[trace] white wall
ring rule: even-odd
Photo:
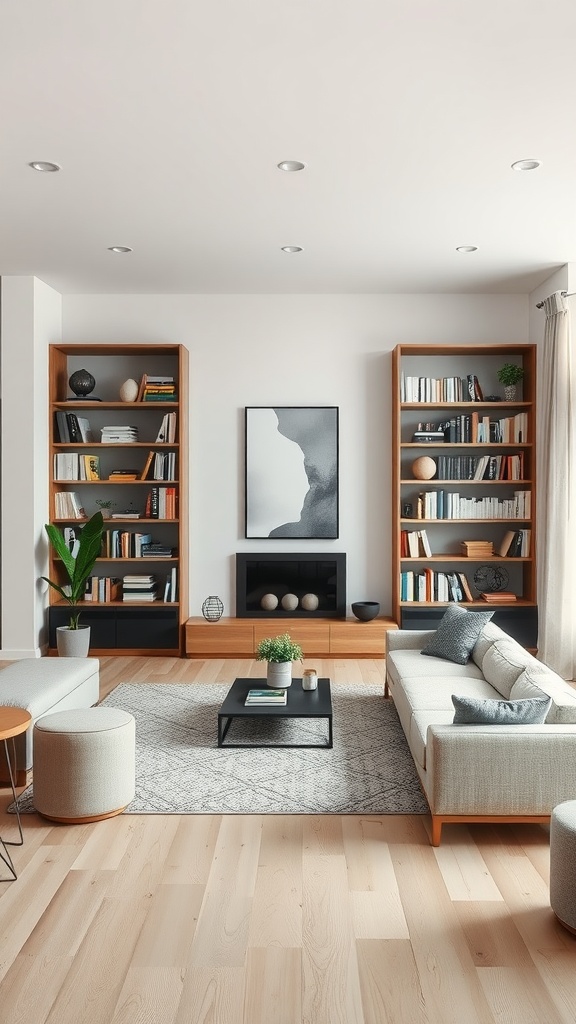
[[[466,344],[527,342],[530,327],[527,295],[262,295],[84,295],[70,295],[63,298],[63,342],[68,343],[182,342],[190,351],[190,614],[199,615],[203,599],[217,593],[225,603],[225,614],[234,614],[234,555],[238,551],[344,550],[348,556],[348,603],[361,599],[379,600],[385,613],[391,609],[390,550],[390,391],[391,351],[397,343]],[[247,541],[243,536],[243,410],[246,405],[313,405],[318,403],[340,406],[340,538],[336,541]]]
[[[43,526],[48,517],[48,463],[47,440],[48,414],[48,344],[60,340],[61,324],[61,296],[42,282],[30,277],[3,277],[1,303],[2,481],[2,563],[1,570],[2,592],[1,657],[8,659],[39,656],[46,639],[45,621],[46,585],[39,581],[39,576],[47,572],[47,545]]]

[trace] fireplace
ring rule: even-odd
[[[236,554],[236,617],[288,618],[297,617],[346,617],[346,553],[330,554],[293,553],[287,554],[243,554]],[[302,599],[307,595],[315,595],[319,599],[317,608],[309,610],[302,606]],[[284,595],[293,595],[299,600],[295,609],[283,609],[281,602]],[[275,609],[263,609],[261,601],[268,594],[279,601]]]

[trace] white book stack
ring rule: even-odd
[[[101,430],[101,443],[106,444],[116,443],[125,444],[134,443],[138,441],[138,428],[133,426],[119,425],[121,426],[104,426]]]

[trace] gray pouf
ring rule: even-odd
[[[34,753],[33,798],[35,810],[49,819],[67,823],[78,823],[100,820],[120,813],[133,799],[135,792],[135,721],[133,716],[119,709],[107,707],[95,707],[82,710],[71,710],[46,715],[36,721],[34,728]]]
[[[576,800],[570,800],[557,805],[552,811],[550,827],[550,900],[551,906],[560,923],[569,930],[576,933]]]

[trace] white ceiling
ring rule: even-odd
[[[225,0],[0,0],[0,274],[36,275],[61,292],[528,292],[561,264],[576,260],[576,4],[570,0]],[[38,174],[26,165],[34,159],[60,163],[58,174]],[[298,174],[281,173],[275,166],[282,159],[302,159],[307,167]],[[512,161],[538,157],[543,166],[531,173],[513,172]],[[106,251],[112,245],[131,245],[133,252],[122,257]],[[479,251],[466,256],[455,251],[461,244],[476,244]],[[304,252],[287,256],[280,246],[303,245]]]

